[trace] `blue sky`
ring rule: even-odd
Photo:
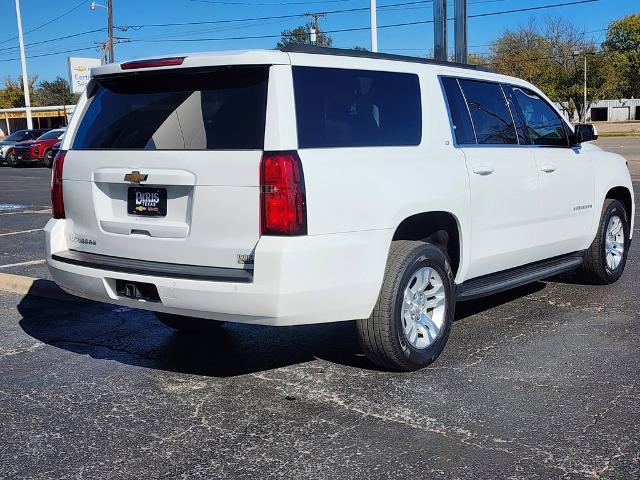
[[[281,31],[309,21],[303,17],[265,20],[243,20],[257,18],[369,7],[369,0],[114,0],[114,25],[128,29],[117,31],[117,36],[127,40],[116,46],[116,61],[150,55],[196,51],[260,48],[273,48]],[[32,30],[73,9],[71,13],[45,26],[25,35],[27,56],[34,56],[27,61],[29,75],[37,74],[41,81],[59,76],[67,77],[67,56],[99,56],[97,44],[105,40],[107,17],[105,9],[89,10],[90,0],[21,0],[21,6],[24,32]],[[640,0],[601,0],[591,3],[469,19],[469,43],[471,52],[487,52],[488,44],[503,32],[535,19],[542,23],[547,16],[561,16],[574,22],[598,43],[602,40],[609,21],[633,12],[640,12]],[[416,25],[379,29],[379,51],[411,55],[425,55],[433,47],[433,24]],[[14,0],[0,0],[0,16],[3,26],[0,35],[0,78],[20,74],[20,67],[16,25]],[[417,22],[433,19],[432,3],[413,0],[378,0],[378,25]],[[469,0],[469,15],[571,2],[576,0]],[[365,28],[369,26],[369,13],[365,10],[330,14],[320,22],[326,31]],[[370,46],[369,30],[331,33],[336,47]],[[152,24],[191,23],[191,25],[153,27]],[[199,24],[193,23],[244,19],[238,22]],[[453,24],[449,22],[449,45],[453,46]],[[228,39],[181,42],[177,39],[204,39]],[[453,0],[449,0],[449,17],[453,15]],[[399,2],[406,5],[385,8],[379,8]],[[75,49],[86,49],[69,53],[55,53]],[[56,40],[56,38],[78,34],[71,38]],[[243,40],[236,37],[257,37]]]

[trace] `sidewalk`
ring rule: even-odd
[[[593,122],[598,131],[599,135],[607,137],[610,136],[631,136],[640,135],[640,121],[632,121],[630,122]]]

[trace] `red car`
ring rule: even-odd
[[[36,139],[18,143],[13,147],[13,155],[8,157],[8,164],[12,167],[17,167],[28,164],[42,164],[48,167],[52,166],[53,158],[53,147],[63,138],[66,129],[56,129],[47,132]]]

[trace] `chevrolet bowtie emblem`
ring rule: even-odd
[[[125,175],[124,177],[124,181],[127,181],[133,183],[139,183],[147,180],[148,176],[147,174],[142,174],[138,171],[132,171],[132,172]]]

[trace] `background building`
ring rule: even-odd
[[[33,122],[34,129],[49,129],[67,126],[69,118],[75,109],[75,105],[59,106],[35,107],[31,107]],[[26,108],[10,108],[6,109],[0,109],[0,137],[8,136],[14,131],[27,128],[26,113]]]

